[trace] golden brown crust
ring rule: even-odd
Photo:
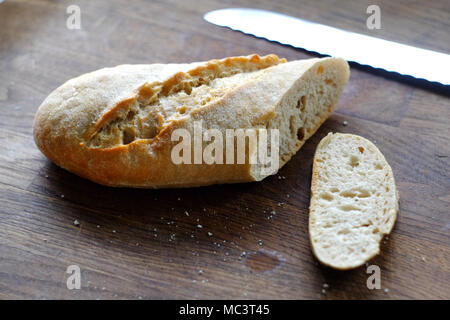
[[[208,165],[187,164],[175,165],[171,160],[171,149],[177,143],[171,141],[171,133],[178,128],[184,128],[192,132],[194,120],[202,120],[204,128],[232,129],[237,128],[252,128],[268,121],[274,117],[277,106],[294,84],[298,85],[301,80],[315,64],[322,60],[324,64],[333,63],[324,59],[314,59],[288,63],[274,55],[263,57],[254,55],[246,57],[237,57],[186,64],[125,65],[96,71],[70,80],[50,94],[40,107],[36,115],[34,125],[34,135],[37,146],[51,160],[61,167],[93,181],[110,186],[157,187],[185,187],[224,183],[254,181],[249,164],[222,165],[218,164]],[[214,79],[230,76],[243,73],[243,80],[203,105],[197,105],[184,114],[163,110],[148,117],[157,128],[149,134],[138,131],[138,114],[150,112],[155,104],[180,92],[188,92]],[[119,132],[123,123],[132,123],[132,139],[125,144]],[[283,158],[282,165],[300,148],[304,141]],[[327,117],[328,113],[322,115],[308,137],[314,132]]]

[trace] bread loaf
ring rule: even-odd
[[[334,134],[330,133],[319,143],[314,158],[309,223],[310,238],[313,251],[318,260],[324,264],[333,268],[344,270],[358,267],[379,253],[380,242],[383,236],[390,233],[394,225],[398,210],[398,196],[392,170],[382,154],[374,144],[359,136],[348,134]]]
[[[34,138],[39,149],[54,163],[76,174],[101,184],[113,186],[154,188],[199,186],[220,183],[258,181],[273,173],[291,158],[332,112],[349,77],[349,66],[344,60],[335,58],[313,59],[288,62],[273,55],[262,57],[255,55],[186,64],[125,65],[98,70],[70,80],[51,93],[40,106],[34,120]],[[196,123],[201,123],[203,129],[215,129],[224,133],[226,129],[279,129],[279,163],[273,172],[261,174],[260,164],[242,163],[225,164],[217,163],[174,163],[172,156],[173,149],[177,144],[173,137],[174,131],[181,128],[193,134]],[[254,151],[249,150],[244,158],[248,160]],[[209,143],[202,141],[203,148]]]

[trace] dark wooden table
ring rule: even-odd
[[[103,67],[126,63],[189,62],[236,55],[275,53],[290,60],[311,57],[306,52],[248,36],[209,24],[202,19],[203,14],[213,9],[236,6],[265,8],[357,32],[450,53],[450,4],[447,0],[421,1],[377,1],[381,8],[383,29],[371,31],[366,28],[366,9],[371,1],[294,1],[177,1],[15,1],[7,0],[0,4],[0,181],[0,298],[55,299],[255,298],[278,299],[340,299],[450,298],[450,209],[449,147],[450,125],[450,99],[442,91],[352,66],[351,79],[334,114],[278,174],[258,183],[175,190],[140,190],[107,188],[82,179],[53,165],[36,149],[32,136],[32,121],[38,106],[53,89],[72,77]],[[393,234],[382,243],[382,254],[369,262],[381,268],[381,290],[368,290],[366,266],[347,272],[333,271],[319,265],[311,254],[307,228],[312,156],[317,142],[330,131],[355,133],[375,141],[393,168],[401,198],[399,216]],[[81,30],[66,29],[67,8],[71,3],[81,7]],[[81,270],[81,290],[67,290],[68,265],[78,265]],[[329,287],[322,293],[325,282]]]

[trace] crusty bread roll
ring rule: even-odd
[[[366,139],[359,136],[349,134],[329,133],[318,145],[314,158],[309,223],[310,238],[313,251],[318,260],[329,267],[344,270],[355,268],[361,265],[379,253],[380,242],[385,235],[390,233],[395,223],[398,210],[398,195],[392,170],[382,154],[375,145]]]
[[[194,123],[200,121],[204,130],[214,128],[223,132],[227,129],[248,128],[280,129],[279,167],[286,163],[315,131],[333,110],[349,77],[349,66],[344,60],[335,58],[314,59],[288,62],[273,55],[262,57],[255,55],[246,57],[232,57],[221,60],[183,64],[126,65],[98,70],[70,80],[54,91],[45,99],[36,114],[34,125],[34,135],[37,146],[54,163],[74,173],[98,183],[110,186],[158,188],[167,187],[184,187],[237,182],[259,181],[269,174],[261,174],[260,165],[247,162],[243,164],[176,164],[171,159],[172,148],[178,143],[171,136],[175,129],[187,129],[189,133],[194,131]]]

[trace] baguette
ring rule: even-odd
[[[382,154],[375,145],[366,139],[359,136],[349,134],[329,133],[319,144],[314,156],[309,223],[310,240],[314,254],[321,263],[332,268],[343,270],[351,269],[360,266],[379,253],[380,243],[384,235],[389,234],[394,226],[399,208],[398,203],[399,199],[392,170]]]
[[[287,62],[274,55],[263,56],[253,55],[185,64],[124,65],[98,70],[70,80],[51,93],[40,106],[36,114],[34,124],[34,138],[39,149],[54,163],[78,175],[104,185],[122,187],[158,188],[199,186],[211,184],[258,181],[273,173],[261,173],[260,164],[245,163],[223,164],[173,163],[170,152],[179,143],[171,138],[176,129],[185,129],[189,132],[194,132],[195,122],[201,121],[203,129],[216,129],[223,132],[227,129],[250,128],[279,129],[279,162],[275,172],[288,161],[325,120],[333,110],[349,77],[349,66],[344,60],[336,58],[315,59]],[[251,151],[244,158],[249,159]]]

